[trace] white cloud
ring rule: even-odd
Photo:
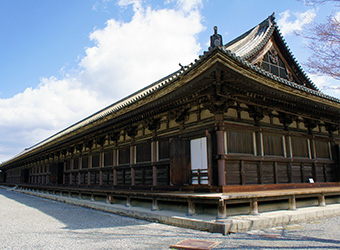
[[[337,22],[340,22],[340,11],[335,13],[334,18]]]
[[[202,0],[178,0],[177,3],[179,7],[180,8],[184,10],[184,11],[188,11],[197,10],[197,8],[203,7],[203,5]]]
[[[313,74],[309,74],[309,75],[312,80],[316,85],[319,89],[323,93],[340,99],[340,82],[328,76],[324,76]]]
[[[127,8],[132,4],[134,14],[130,22],[119,21],[114,19],[108,20],[105,28],[93,31],[89,36],[95,45],[87,49],[85,57],[81,59],[78,69],[67,72],[62,71],[63,75],[58,77],[42,78],[38,86],[29,88],[9,99],[0,99],[0,112],[2,116],[0,122],[0,162],[4,161],[22,151],[25,147],[29,147],[80,120],[109,104],[179,69],[178,63],[185,64],[191,62],[197,57],[200,47],[196,37],[204,28],[201,22],[201,17],[199,9],[202,5],[201,0],[188,1],[178,0],[175,9],[154,9],[143,5],[143,1],[133,0],[119,0],[120,6]],[[106,0],[102,3],[110,3]]]
[[[304,12],[294,12],[293,14],[295,21],[289,20],[292,15],[290,11],[291,10],[284,11],[286,12],[279,13],[280,18],[278,19],[278,23],[280,30],[284,36],[287,35],[291,34],[295,32],[301,32],[303,29],[305,25],[312,23],[314,19],[316,16],[316,11],[315,9],[311,9]]]
[[[9,99],[0,99],[0,112],[2,115],[0,122],[0,134],[1,138],[0,147],[0,157],[7,157],[10,155],[16,154],[20,151],[50,136],[59,130],[77,121],[94,112],[104,105],[100,100],[95,93],[89,91],[81,88],[81,84],[76,79],[70,78],[59,80],[52,77],[48,79],[41,79],[41,83],[35,88],[28,88],[22,93],[20,93]],[[7,158],[0,158],[1,161]]]
[[[87,49],[85,58],[81,61],[80,65],[83,70],[81,75],[83,83],[91,90],[95,89],[100,91],[101,95],[113,99],[119,99],[171,73],[179,68],[178,63],[187,64],[195,59],[201,47],[197,42],[196,35],[203,30],[200,13],[193,5],[186,5],[185,8],[178,11],[171,9],[166,9],[154,10],[149,7],[143,8],[138,1],[124,0],[124,4],[132,3],[136,6],[134,15],[131,21],[126,23],[112,19],[108,21],[104,29],[94,31],[89,37],[96,45]],[[191,6],[190,11],[185,10]]]

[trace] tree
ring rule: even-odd
[[[311,73],[321,74],[330,76],[335,79],[340,80],[340,7],[339,9],[339,12],[327,17],[326,22],[312,25],[309,29],[303,36],[309,40],[308,48],[312,51],[312,55],[308,59],[306,65],[306,69]],[[338,8],[340,5],[340,0],[305,0],[305,3],[310,4],[322,4],[327,2],[331,2],[336,3]]]

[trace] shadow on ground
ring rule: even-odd
[[[73,229],[71,230],[79,229],[102,228],[117,227],[121,227],[137,225],[142,225],[149,224],[149,222],[132,218],[117,215],[98,211],[94,213],[92,209],[86,208],[42,198],[5,189],[0,188],[0,195],[17,202],[22,204],[36,209],[47,215],[48,215],[65,224],[66,225],[65,229]]]

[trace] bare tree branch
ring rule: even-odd
[[[327,17],[326,21],[323,23],[313,23],[307,31],[302,34],[297,34],[303,37],[309,41],[307,47],[312,53],[312,54],[304,65],[307,71],[311,73],[327,75],[332,77],[335,79],[340,80],[340,20],[333,15]],[[327,3],[333,3],[336,7],[340,8],[340,0],[298,0],[298,1],[311,6],[319,5]]]
[[[309,58],[305,66],[308,71],[312,73],[321,74],[325,74],[330,76],[340,81],[340,23],[337,19],[332,16],[328,16],[325,23],[317,24],[314,25],[302,36],[310,41],[307,47],[312,51],[312,55]]]
[[[340,6],[340,0],[299,0],[297,1],[302,2],[306,5],[312,6],[317,5],[326,4],[324,3],[330,2],[335,3],[335,4]]]

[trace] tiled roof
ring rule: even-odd
[[[272,36],[275,31],[276,31],[280,38],[285,48],[289,54],[291,58],[303,76],[308,82],[309,86],[310,86],[315,90],[319,90],[316,86],[306,74],[298,62],[288,46],[285,40],[280,31],[279,27],[275,21],[275,17],[274,12],[273,14],[256,26],[237,38],[233,40],[224,46],[226,49],[246,60],[257,54],[268,42]]]
[[[293,82],[291,82],[283,78],[281,78],[269,72],[262,69],[257,66],[253,65],[241,57],[232,52],[224,47],[219,48],[224,51],[227,55],[231,56],[239,62],[251,69],[261,74],[266,77],[270,78],[283,84],[299,90],[309,93],[327,100],[329,100],[340,104],[340,99],[324,94],[320,91],[311,89]]]
[[[285,85],[334,102],[340,104],[340,99],[323,94],[322,92],[311,89],[279,77],[249,63],[246,59],[250,57],[257,50],[261,48],[273,32],[273,28],[278,28],[273,20],[273,15],[272,15],[260,24],[243,35],[224,46],[216,47],[207,51],[192,63],[157,81],[117,102],[78,122],[33,146],[26,149],[8,161],[3,163],[2,165],[12,160],[49,143],[55,140],[79,129],[85,126],[117,112],[149,96],[154,94],[174,82],[197,66],[213,53],[217,50],[225,56],[235,60],[245,67],[256,72],[261,74],[265,77],[275,80]],[[249,45],[250,49],[242,48]]]
[[[224,46],[228,50],[244,59],[248,59],[262,49],[271,37],[276,27],[274,21],[274,16],[272,15],[266,19],[262,22],[239,37],[233,40]]]

